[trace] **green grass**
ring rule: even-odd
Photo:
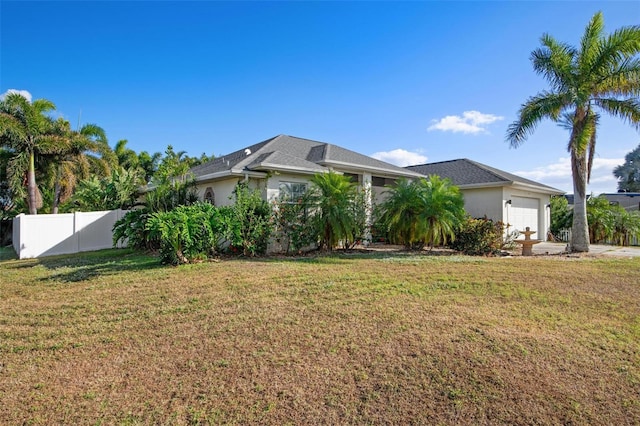
[[[310,423],[535,424],[629,424],[640,418],[640,259],[621,259],[549,257],[481,258],[393,253],[335,255],[299,258],[236,259],[176,267],[160,267],[156,258],[126,250],[107,250],[92,253],[20,261],[3,258],[0,268],[0,424],[306,424]]]
[[[10,247],[0,247],[0,261],[8,260],[12,259],[16,259],[17,257],[13,248],[9,246]]]

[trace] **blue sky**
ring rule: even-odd
[[[519,106],[529,97],[548,87],[545,81],[533,72],[529,58],[544,32],[575,46],[593,13],[603,11],[607,31],[640,23],[640,2],[535,1],[399,2],[158,2],[154,1],[66,2],[0,1],[0,94],[10,89],[27,91],[34,99],[47,98],[57,105],[58,113],[75,124],[96,123],[105,129],[112,145],[124,138],[133,150],[164,151],[168,143],[190,155],[209,154],[221,155],[282,133],[332,143],[401,165],[468,158],[572,192],[567,146],[568,132],[550,123],[543,123],[521,148],[511,149],[505,141],[506,127],[515,119]],[[596,160],[589,192],[616,192],[616,183],[611,171],[640,141],[640,134],[627,124],[613,119],[603,119],[599,131]]]

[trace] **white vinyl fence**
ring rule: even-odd
[[[571,229],[563,229],[559,231],[560,232],[556,236],[559,241],[565,242],[569,242],[571,239]],[[637,237],[633,236],[632,236],[630,240],[630,246],[640,246],[640,241]],[[605,244],[615,244],[611,241],[606,241]]]
[[[127,211],[121,210],[86,212],[80,212],[65,214],[19,215],[13,219],[13,246],[20,259],[82,252],[109,248],[113,247],[113,236],[112,229],[115,222],[124,216]]]

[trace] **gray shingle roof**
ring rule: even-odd
[[[233,170],[238,171],[245,171],[274,169],[297,170],[309,173],[314,173],[326,171],[328,167],[335,166],[340,169],[351,168],[368,170],[378,174],[397,176],[420,176],[414,172],[332,144],[284,135],[280,135],[251,146],[217,158],[209,162],[190,169],[196,178],[213,173]]]
[[[454,160],[405,167],[423,175],[437,175],[444,178],[448,178],[456,185],[461,187],[475,185],[494,185],[518,183],[530,186],[534,186],[551,192],[560,194],[564,192],[552,187],[509,173],[474,161],[467,159],[458,159]]]

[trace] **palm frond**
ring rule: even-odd
[[[581,40],[579,53],[577,61],[581,76],[589,75],[593,73],[593,67],[596,60],[603,35],[604,27],[604,22],[602,12],[597,12],[591,19],[585,30]]]
[[[531,55],[531,59],[534,69],[537,73],[542,75],[549,81],[556,91],[561,91],[571,84],[572,76],[573,63],[576,52],[574,48],[567,44],[557,42],[554,38],[546,34],[540,39],[544,47],[534,50]]]
[[[640,130],[640,102],[637,98],[623,99],[622,100],[613,98],[596,98],[593,103],[613,116],[621,119],[635,128]]]
[[[617,30],[606,38],[602,39],[597,49],[590,68],[587,72],[600,80],[605,80],[611,75],[618,74],[622,64],[628,63],[633,64],[635,58],[640,52],[640,26],[622,27]],[[623,66],[622,69],[628,69],[628,66]],[[631,69],[638,66],[631,65]]]
[[[526,103],[522,105],[518,113],[519,117],[508,127],[506,139],[512,147],[516,148],[522,144],[530,134],[532,134],[537,126],[543,119],[549,118],[556,122],[564,109],[571,105],[572,99],[570,93],[555,93],[546,91],[529,98]]]
[[[627,58],[618,64],[616,68],[611,70],[599,79],[595,85],[594,91],[597,96],[604,96],[608,95],[621,96],[640,96],[640,58]]]
[[[592,128],[589,143],[587,149],[588,153],[587,168],[587,178],[586,182],[588,183],[590,180],[593,163],[595,155],[596,138],[597,132],[597,128],[599,120],[599,115],[595,113],[591,112],[589,116],[589,126]]]

